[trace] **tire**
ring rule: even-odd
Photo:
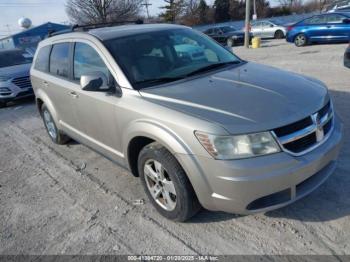
[[[54,143],[61,145],[66,144],[70,139],[70,138],[62,133],[62,131],[58,130],[55,122],[54,121],[50,112],[44,103],[41,108],[41,115],[46,129],[49,136]]]
[[[282,30],[277,30],[274,35],[274,38],[277,39],[283,39],[285,36]]]
[[[228,38],[226,42],[227,46],[229,47],[233,47],[235,44],[233,39],[232,38]]]
[[[299,47],[306,46],[307,44],[307,37],[303,34],[299,34],[295,37],[294,42],[297,47]]]
[[[141,151],[138,158],[138,169],[143,187],[148,197],[153,205],[159,213],[168,219],[182,222],[187,220],[193,216],[199,211],[201,207],[199,202],[190,182],[183,169],[176,159],[168,150],[158,143],[154,142],[144,147]],[[158,179],[154,177],[158,175]]]

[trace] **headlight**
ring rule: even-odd
[[[4,76],[0,76],[0,82],[5,82],[11,79],[10,77]]]
[[[243,135],[227,136],[219,136],[208,134],[202,132],[196,131],[195,135],[204,148],[216,159],[226,160],[231,159],[239,159],[271,154],[275,153],[280,152],[280,148],[270,132],[264,132],[252,134]]]

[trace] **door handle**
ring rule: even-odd
[[[327,26],[327,28],[331,28],[333,26],[328,25],[330,26]]]
[[[71,97],[72,96],[74,98],[78,98],[79,97],[77,93],[73,91],[69,93]]]

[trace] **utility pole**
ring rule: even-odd
[[[244,44],[246,48],[249,48],[250,36],[250,31],[249,33],[250,27],[250,0],[246,0],[246,5],[245,22],[245,35]]]
[[[254,12],[253,16],[253,20],[257,20],[257,16],[256,5],[256,0],[253,0],[253,8]]]
[[[150,19],[149,10],[149,6],[153,5],[149,3],[148,4],[148,0],[145,0],[143,4],[141,5],[145,6],[147,14],[148,21]]]

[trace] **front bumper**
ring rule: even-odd
[[[340,121],[336,117],[334,128],[331,135],[327,141],[312,151],[302,156],[296,157],[284,152],[266,156],[240,160],[222,161],[203,157],[183,155],[176,155],[183,165],[197,194],[199,200],[206,209],[217,211],[222,211],[239,214],[247,214],[272,210],[289,204],[301,198],[310,193],[323,183],[332,173],[335,169],[335,164],[340,148],[342,136],[342,127]]]
[[[26,97],[33,96],[34,94],[33,90],[31,86],[21,88],[10,81],[0,82],[0,101],[5,102],[9,102],[18,99]],[[6,88],[6,92],[5,90],[4,88]]]

